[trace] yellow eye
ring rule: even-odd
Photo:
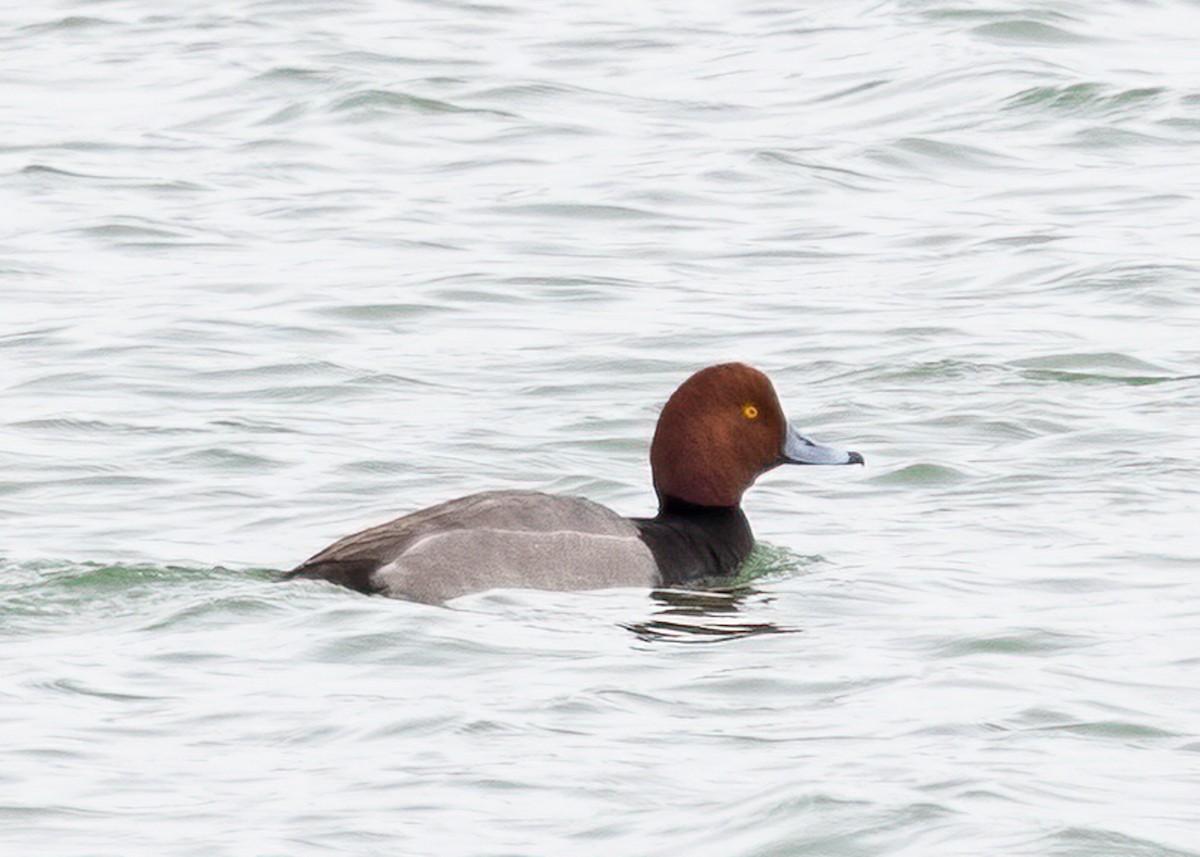
[[[742,413],[747,420],[754,420],[758,418],[759,412],[758,408],[752,404],[745,404],[742,408]]]

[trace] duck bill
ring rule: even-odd
[[[781,457],[781,463],[807,465],[834,465],[865,464],[862,454],[819,444],[804,436],[789,423],[786,432],[784,446]]]

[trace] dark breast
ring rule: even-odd
[[[666,496],[662,501],[659,515],[651,519],[634,519],[641,537],[653,554],[664,585],[677,585],[705,578],[727,576],[733,574],[749,556],[754,546],[754,538],[747,518],[739,507],[713,507],[697,505]]]

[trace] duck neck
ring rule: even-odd
[[[708,577],[732,575],[749,555],[754,545],[754,538],[747,519],[739,506],[724,507],[696,505],[667,495],[661,495],[658,515],[653,518],[634,519],[642,539],[654,556],[662,578],[662,584],[668,586]]]

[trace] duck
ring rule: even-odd
[[[756,544],[741,503],[744,493],[765,473],[783,465],[864,465],[863,455],[818,443],[803,435],[786,417],[768,375],[741,362],[712,365],[695,372],[674,391],[660,412],[650,447],[650,466],[659,509],[654,517],[628,518],[586,498],[522,490],[494,490],[450,500],[342,538],[286,573],[287,577],[326,580],[360,592],[434,604],[493,589],[585,590],[622,587],[667,588],[734,575]]]

